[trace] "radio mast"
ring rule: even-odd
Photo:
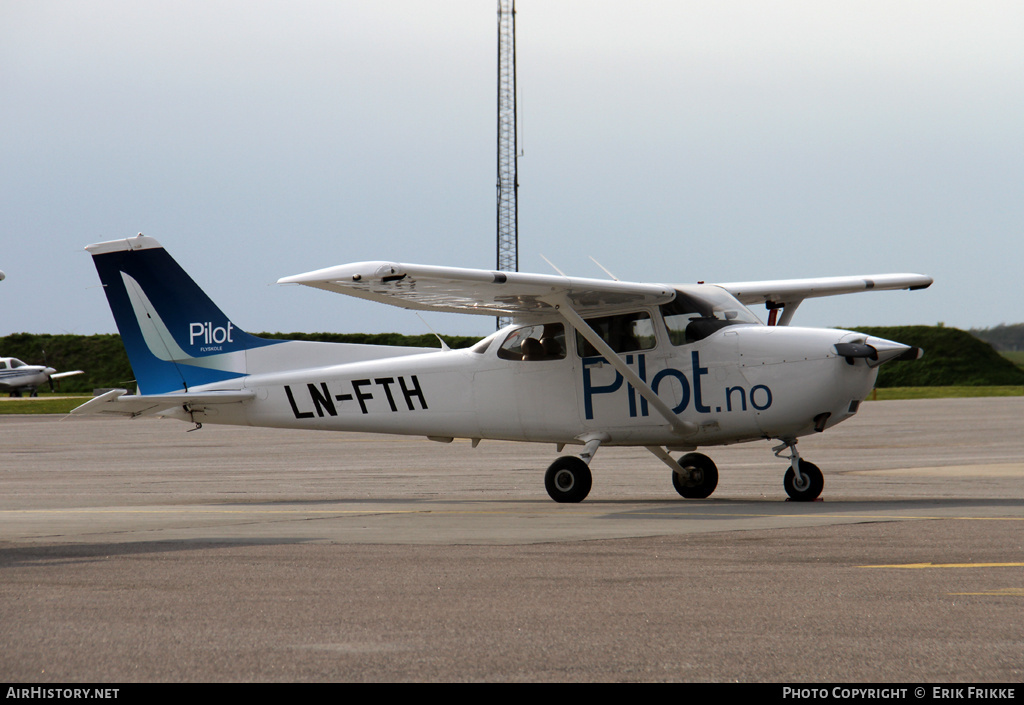
[[[515,0],[498,0],[498,80],[497,103],[497,270],[516,272],[518,268],[517,195],[518,189],[517,166],[516,89],[515,42]],[[497,328],[510,324],[510,319],[498,317]]]

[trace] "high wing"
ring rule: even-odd
[[[788,325],[796,309],[804,299],[878,290],[925,289],[933,283],[933,279],[925,275],[909,273],[896,273],[834,277],[725,283],[718,284],[745,305],[764,303],[771,309],[785,309],[778,325]]]
[[[625,282],[561,276],[433,266],[376,261],[347,264],[282,278],[277,283],[304,285],[410,309],[523,318],[549,312],[564,299],[580,314],[668,302],[675,296],[675,287],[670,285]],[[780,325],[788,324],[796,308],[804,299],[873,290],[922,289],[931,285],[932,278],[919,274],[878,274],[874,275],[745,282],[718,284],[744,304],[766,303],[771,308],[786,308]]]
[[[410,309],[522,318],[552,312],[556,301],[567,300],[577,312],[605,311],[636,306],[662,304],[674,299],[675,291],[670,286],[547,275],[409,264],[377,261],[342,265],[283,278],[278,283],[304,285]]]
[[[872,290],[925,289],[933,283],[933,278],[924,275],[905,273],[834,277],[726,283],[716,284],[728,291],[745,305],[770,302],[778,304],[810,298],[846,294]]]

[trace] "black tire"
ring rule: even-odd
[[[784,479],[784,488],[789,497],[795,501],[812,501],[818,498],[823,490],[824,482],[823,475],[819,468],[812,463],[801,459],[799,463],[800,472],[805,481],[803,486],[797,487],[795,482],[796,476],[792,467],[786,472]]]
[[[682,468],[691,470],[689,478],[685,478],[678,473],[672,471],[672,479],[673,485],[678,493],[685,498],[692,499],[703,499],[709,497],[717,487],[718,477],[717,465],[708,457],[699,453],[688,453],[680,458],[678,463]]]
[[[550,497],[560,503],[577,503],[583,501],[588,495],[592,486],[592,475],[587,464],[580,458],[573,456],[563,456],[554,461],[547,470],[545,476],[545,487]]]

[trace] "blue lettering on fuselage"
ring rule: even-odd
[[[671,378],[680,386],[680,401],[671,411],[676,414],[683,413],[693,401],[693,411],[703,414],[738,411],[746,411],[750,408],[760,411],[768,409],[773,403],[773,393],[767,385],[759,384],[748,389],[742,386],[723,387],[722,404],[711,407],[705,397],[706,386],[703,379],[708,374],[708,367],[701,367],[699,351],[691,351],[691,363],[689,376],[677,368],[667,367],[657,372],[648,383],[656,395],[665,380]],[[608,364],[606,359],[598,356],[584,358],[582,362],[584,408],[585,418],[591,421],[594,417],[593,403],[595,395],[616,393],[623,385],[625,378],[616,370],[614,380],[607,384],[600,385],[594,384],[591,373],[591,366],[600,363]],[[633,386],[626,383],[629,418],[649,416],[648,401],[641,396],[638,404],[636,391]],[[647,383],[647,367],[645,354],[625,355],[625,364],[635,368],[640,379]]]

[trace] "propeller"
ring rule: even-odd
[[[54,380],[52,376],[56,370],[49,367],[47,360],[45,350],[41,349],[43,361],[44,361],[44,367],[51,371],[48,374],[47,379],[51,393],[55,392],[55,384]]]

